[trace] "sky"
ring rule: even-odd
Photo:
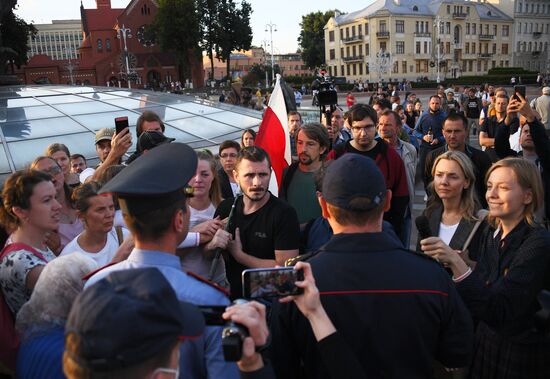
[[[295,52],[298,47],[297,39],[300,32],[300,24],[302,16],[311,12],[333,9],[337,3],[337,8],[342,12],[351,12],[365,7],[374,0],[368,0],[359,5],[357,1],[347,0],[341,0],[337,2],[333,0],[248,0],[252,6],[253,12],[251,18],[251,24],[253,31],[253,45],[262,46],[266,42],[270,51],[270,33],[265,31],[267,24],[275,24],[273,35],[273,53],[288,53]],[[80,19],[80,0],[18,0],[18,7],[16,14],[28,22],[39,23],[50,23],[52,19]],[[125,8],[130,0],[111,0],[112,8]],[[83,0],[84,8],[96,8],[95,0]]]

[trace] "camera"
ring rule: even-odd
[[[227,306],[209,305],[200,305],[197,307],[201,310],[207,326],[223,326],[222,335],[222,348],[225,360],[234,362],[240,360],[242,355],[242,348],[244,339],[249,335],[247,328],[230,320],[225,320],[222,316]],[[243,304],[247,302],[247,300],[241,299],[236,299],[232,304]]]
[[[326,71],[321,71],[321,75],[313,81],[312,88],[314,93],[313,106],[320,106],[320,122],[322,122],[322,116],[325,115],[327,126],[330,126],[332,114],[337,109],[338,96],[332,80],[326,73]]]

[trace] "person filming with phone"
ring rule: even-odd
[[[472,321],[449,276],[436,261],[405,249],[395,234],[382,228],[383,214],[390,206],[392,194],[386,187],[384,178],[374,161],[370,158],[350,153],[342,156],[327,168],[319,200],[323,214],[335,234],[309,261],[321,298],[321,302],[334,326],[349,345],[353,357],[362,358],[360,364],[367,376],[395,378],[431,378],[434,359],[449,369],[468,366],[473,344],[473,330]],[[301,305],[296,303],[274,305],[272,316],[273,349],[273,364],[279,378],[327,378],[330,370],[315,342],[317,338]]]

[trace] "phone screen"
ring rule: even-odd
[[[252,299],[257,298],[265,298],[282,297],[292,295],[300,295],[304,290],[296,286],[294,282],[303,280],[303,271],[299,270],[294,270],[294,267],[282,267],[284,268],[254,269],[244,270],[242,274],[244,297]]]
[[[523,85],[516,85],[518,86],[514,86],[514,93],[513,97],[517,99],[519,101],[521,101],[521,99],[515,94],[518,93],[524,98],[526,98],[526,87]]]
[[[117,135],[121,133],[124,129],[129,127],[128,118],[129,117],[117,117],[119,118],[115,118],[115,130]]]

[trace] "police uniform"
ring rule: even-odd
[[[369,378],[421,378],[432,377],[432,361],[436,359],[448,367],[464,367],[468,365],[473,343],[473,330],[471,318],[448,275],[435,260],[405,249],[394,233],[382,230],[373,232],[336,234],[309,260],[323,306],[332,322],[351,348]],[[273,324],[273,363],[278,377],[291,378],[327,378],[329,370],[320,357],[311,328],[307,320],[292,302],[275,308]],[[347,154],[328,167],[323,186],[323,196],[328,203],[342,209],[364,211],[370,208],[355,209],[355,197],[370,198],[371,209],[384,200],[385,187],[382,175],[371,159],[354,154]],[[300,372],[300,360],[306,372]],[[355,172],[352,178],[348,172]]]
[[[123,212],[131,215],[141,214],[170,205],[186,197],[186,192],[184,187],[195,173],[197,164],[197,155],[189,146],[179,143],[172,143],[159,146],[137,159],[103,187],[101,193],[116,193]],[[175,254],[154,250],[146,250],[134,248],[127,260],[102,269],[91,277],[86,284],[86,288],[114,271],[148,267],[158,268],[172,286],[179,300],[201,305],[229,305],[229,300],[223,292],[183,272],[179,258]],[[239,378],[239,373],[235,363],[225,362],[221,344],[222,327],[206,327],[204,334],[199,338],[187,341],[181,345],[180,367],[183,378]]]

